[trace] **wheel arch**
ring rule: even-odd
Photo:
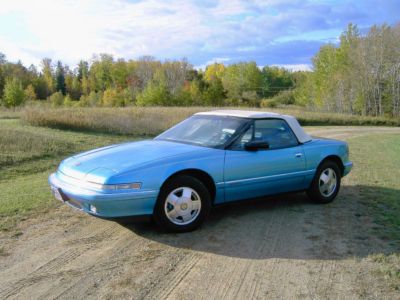
[[[341,173],[341,177],[343,176],[344,172],[344,165],[341,158],[337,155],[328,155],[319,163],[318,167],[322,164],[327,161],[331,161],[337,164],[339,168]]]
[[[161,186],[160,190],[162,190],[169,181],[179,176],[184,175],[190,176],[195,178],[202,182],[210,193],[211,201],[213,203],[215,199],[216,193],[216,186],[214,181],[212,177],[206,172],[202,170],[198,169],[185,169],[176,172],[172,174],[165,180]]]

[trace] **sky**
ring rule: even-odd
[[[316,54],[320,46],[326,43],[338,43],[338,38],[349,23],[357,24],[362,33],[374,24],[384,24],[394,25],[400,22],[400,0],[363,1],[331,0],[320,1],[310,0],[254,0],[250,1],[238,0],[197,1],[193,0],[116,0],[110,1],[96,0],[0,0],[0,52],[4,53],[9,61],[20,61],[27,66],[31,64],[39,65],[42,58],[47,57],[74,67],[81,59],[90,60],[94,54],[105,53],[111,54],[116,58],[134,59],[144,55],[150,55],[161,60],[187,58],[194,67],[201,68],[216,61],[229,64],[241,61],[255,61],[259,66],[270,65],[283,66],[293,70],[301,70],[310,69],[312,56]]]

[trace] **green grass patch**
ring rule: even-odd
[[[68,152],[69,149],[74,148],[74,143],[67,141],[61,137],[50,134],[47,132],[32,132],[32,130],[26,130],[26,128],[17,128],[14,126],[2,126],[0,129],[0,167],[18,164],[24,162],[49,157],[57,157]]]
[[[59,204],[51,196],[47,180],[48,175],[55,170],[62,159],[72,154],[107,145],[135,139],[130,136],[116,136],[104,134],[86,133],[79,133],[46,128],[41,128],[23,125],[19,120],[0,120],[0,189],[2,193],[0,200],[0,230],[12,230],[23,219],[33,215],[45,212]]]
[[[381,225],[378,230],[382,237],[400,243],[400,142],[400,136],[397,134],[385,134],[373,134],[349,139],[351,158],[355,164],[354,170],[350,176],[354,177],[356,181],[360,186],[360,198],[370,211],[376,222]]]
[[[52,199],[47,182],[48,171],[40,173],[21,176],[17,179],[5,180],[0,181],[0,188],[2,192],[2,197],[0,201],[1,206],[0,209],[0,230],[9,230],[16,227],[17,223],[33,213],[43,213],[56,206],[58,204]]]

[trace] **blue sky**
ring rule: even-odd
[[[185,56],[195,67],[202,67],[216,61],[228,64],[240,61],[256,61],[258,65],[280,65],[295,69],[306,69],[310,67],[312,57],[323,43],[337,43],[340,34],[350,22],[357,24],[363,33],[372,25],[386,23],[392,26],[400,21],[400,0],[362,1],[354,1],[340,0],[336,1],[294,0],[247,1],[235,0],[204,1],[186,0],[116,0],[112,1],[78,0],[0,0],[0,50],[11,61],[21,60],[25,65],[38,64],[43,57],[49,57],[55,60],[61,59],[64,63],[74,66],[81,59],[90,60],[95,53],[110,53],[116,57],[135,58],[144,55],[152,55],[159,59],[179,59]]]

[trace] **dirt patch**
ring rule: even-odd
[[[327,205],[316,205],[309,202],[305,195],[301,193],[250,201],[214,209],[208,221],[200,230],[185,234],[163,234],[150,223],[122,225],[88,216],[63,206],[38,219],[26,221],[21,225],[22,236],[12,238],[4,235],[1,239],[0,272],[0,298],[44,299],[51,298],[69,299],[74,298],[97,299],[125,298],[134,299],[185,299],[258,298],[262,299],[303,298],[394,299],[399,297],[399,292],[386,284],[385,278],[378,273],[379,261],[370,258],[371,254],[396,252],[389,241],[381,240],[372,234],[374,226],[359,199],[360,186],[356,185],[350,177],[344,179],[342,189],[336,201]],[[377,130],[400,131],[395,128],[342,128],[310,129],[311,134],[333,137],[340,135],[344,138]]]

